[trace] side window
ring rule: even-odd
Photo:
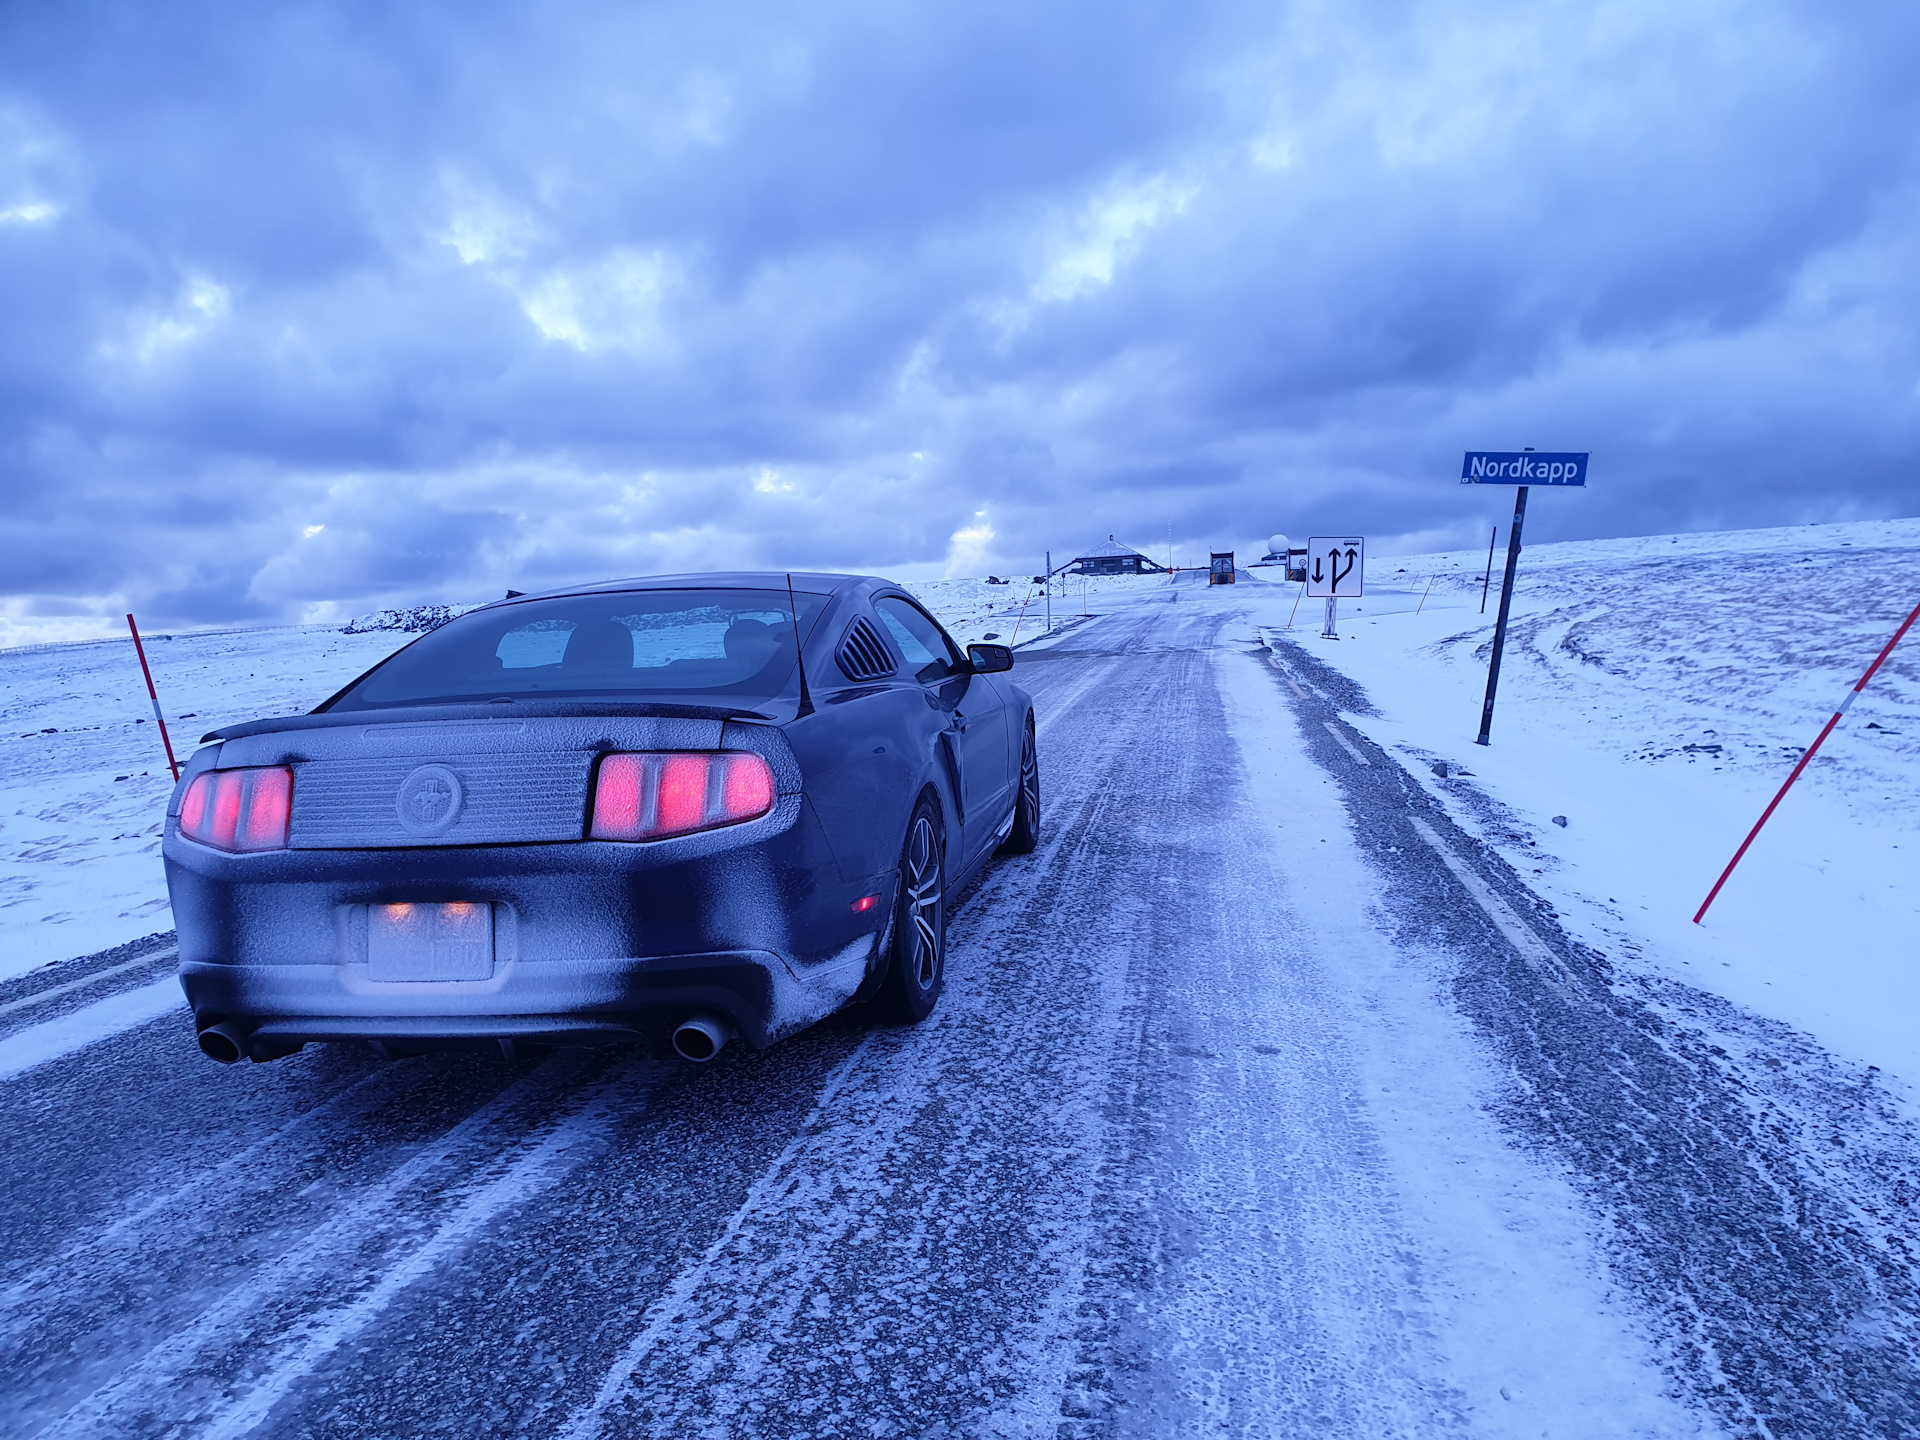
[[[501,669],[541,668],[558,665],[566,652],[574,627],[570,622],[554,619],[543,619],[506,631],[499,641],[494,654]]]
[[[937,625],[923,612],[906,600],[896,597],[883,597],[875,602],[874,608],[905,656],[909,667],[921,683],[931,683],[955,672],[958,667],[958,657]]]

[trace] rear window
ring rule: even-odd
[[[780,590],[690,589],[619,592],[524,602],[467,615],[429,633],[388,659],[326,707],[334,711],[427,703],[508,698],[675,696],[711,703],[749,705],[778,696],[793,678],[796,658],[794,611],[804,634],[829,597],[807,593]]]

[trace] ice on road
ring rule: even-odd
[[[1885,1199],[1851,1172],[1792,1167],[1791,1112],[1742,1081],[1771,1056],[1760,1031],[1717,1058],[1566,934],[1514,873],[1448,817],[1324,698],[1337,679],[1262,638],[1259,596],[1169,586],[1138,594],[1020,661],[1040,711],[1046,833],[1036,855],[996,863],[954,916],[946,998],[926,1025],[884,1030],[841,1016],[770,1049],[694,1068],[609,1049],[518,1061],[448,1054],[383,1065],[361,1050],[323,1046],[266,1066],[214,1067],[173,1017],[76,1044],[4,1081],[0,1435],[1057,1436],[1881,1436],[1912,1425],[1914,1289],[1895,1264],[1912,1222],[1845,1206]],[[103,998],[82,988],[0,1027],[54,1024]],[[1800,1317],[1738,1310],[1746,1283],[1756,1306],[1799,1305]]]

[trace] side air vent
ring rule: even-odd
[[[874,626],[863,617],[855,619],[840,643],[835,656],[839,668],[852,680],[859,682],[875,680],[894,673],[894,663]]]

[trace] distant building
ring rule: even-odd
[[[1156,563],[1141,552],[1118,542],[1110,535],[1105,544],[1094,546],[1058,569],[1067,573],[1093,576],[1167,573],[1167,567]]]
[[[1306,548],[1302,546],[1292,546],[1285,534],[1274,534],[1268,540],[1266,553],[1257,561],[1251,563],[1251,568],[1278,566],[1283,567],[1287,581],[1302,582],[1306,581]]]

